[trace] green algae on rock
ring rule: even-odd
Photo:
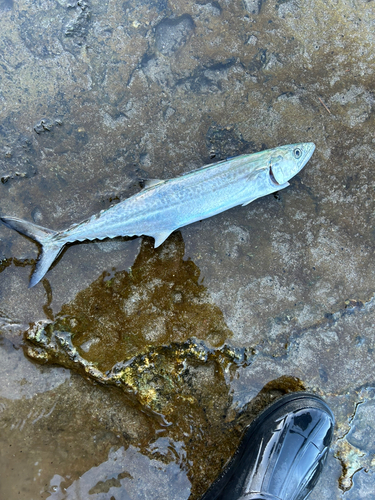
[[[213,302],[205,287],[200,281],[200,270],[191,260],[184,260],[184,244],[180,233],[176,232],[162,248],[154,250],[152,240],[147,238],[143,239],[140,251],[131,269],[110,273],[105,272],[87,288],[81,291],[72,302],[64,305],[50,328],[56,331],[66,331],[71,333],[73,345],[85,360],[94,363],[100,371],[108,371],[118,362],[122,362],[142,353],[150,346],[168,345],[172,342],[183,342],[193,337],[204,341],[215,348],[223,344],[233,334],[226,325],[222,312]]]
[[[250,363],[252,349],[233,349],[224,343],[231,333],[225,323],[222,312],[212,301],[204,285],[199,281],[200,271],[192,261],[183,259],[184,245],[181,234],[177,231],[162,248],[154,250],[150,239],[144,239],[138,256],[131,269],[111,273],[104,273],[86,289],[80,292],[73,301],[63,306],[60,312],[53,321],[36,322],[26,333],[26,353],[36,361],[61,365],[79,372],[103,384],[120,386],[128,395],[132,394],[140,405],[167,416],[173,415],[177,399],[196,403],[186,380],[189,369],[213,362],[216,370],[229,372],[239,366]]]
[[[103,384],[118,386],[126,393],[134,395],[141,405],[166,416],[173,414],[176,401],[186,401],[190,404],[198,403],[191,393],[191,384],[187,382],[190,370],[206,364],[214,363],[218,371],[234,372],[238,366],[245,366],[251,363],[252,350],[246,349],[236,349],[226,345],[218,349],[209,348],[202,342],[192,339],[182,343],[173,343],[166,346],[150,347],[144,352],[125,361],[116,363],[110,370],[103,372],[97,368],[98,363],[87,361],[73,344],[73,337],[70,332],[55,330],[55,323],[45,323],[41,322],[36,324],[26,332],[26,339],[33,344],[25,347],[27,355],[38,362],[56,364],[72,369]]]
[[[183,447],[183,455],[176,458],[181,467],[187,469],[192,485],[193,498],[199,498],[236,450],[246,426],[274,399],[285,393],[306,389],[300,380],[292,377],[284,377],[266,384],[262,391],[241,410],[234,406],[229,381],[233,378],[238,368],[251,365],[254,352],[249,349],[236,349],[226,345],[216,349],[208,348],[204,343],[193,340],[156,347],[150,347],[144,352],[126,361],[117,363],[108,372],[101,372],[94,363],[86,360],[73,345],[71,332],[54,330],[54,323],[40,323],[33,326],[25,335],[30,344],[26,349],[27,354],[37,361],[62,365],[82,374],[107,387],[118,387],[127,397],[127,407],[133,400],[133,406],[149,416],[160,427],[156,436],[163,436],[168,440],[172,449],[180,443]],[[168,462],[171,458],[158,453],[156,442],[146,446],[139,444],[143,454]]]
[[[238,368],[251,364],[254,352],[251,348],[235,348],[228,345],[227,340],[231,335],[220,309],[214,304],[200,278],[199,268],[190,260],[184,260],[184,244],[180,233],[175,233],[162,248],[154,250],[150,239],[143,239],[140,252],[130,270],[105,273],[86,289],[80,292],[72,302],[64,305],[55,319],[34,323],[25,334],[25,353],[37,362],[55,364],[71,369],[109,389],[116,388],[125,396],[124,404],[147,414],[163,434],[174,443],[184,443],[185,457],[182,466],[187,467],[194,489],[201,494],[235,450],[241,434],[241,426],[238,427],[229,384]],[[148,447],[136,443],[147,454]]]

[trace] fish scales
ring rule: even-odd
[[[106,211],[84,222],[78,227],[70,231],[67,241],[72,242],[79,238],[90,239],[97,239],[122,235],[148,234],[155,230],[155,223],[162,213],[163,215],[163,229],[172,231],[191,222],[191,219],[200,220],[208,217],[226,209],[222,207],[223,203],[228,208],[236,205],[241,192],[246,192],[246,177],[250,176],[247,157],[252,155],[243,155],[242,161],[236,161],[237,165],[230,164],[230,160],[212,168],[206,168],[188,175],[162,182],[154,187],[145,190]],[[255,161],[252,166],[254,173],[260,161]],[[221,202],[218,206],[218,198]]]
[[[172,231],[187,224],[206,218],[243,203],[253,194],[253,186],[248,183],[251,177],[255,178],[257,171],[265,163],[262,159],[264,153],[258,153],[249,165],[249,158],[255,155],[243,155],[235,159],[217,163],[177,178],[164,181],[157,185],[133,196],[93,219],[83,223],[81,228],[70,232],[69,241],[75,241],[78,236],[87,239],[97,239],[122,235],[133,236],[139,234],[147,234],[153,237],[156,221],[160,229],[161,223],[164,230]],[[161,213],[163,217],[162,223],[158,220]]]

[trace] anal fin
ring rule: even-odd
[[[162,231],[156,234],[152,235],[153,236],[155,240],[154,247],[155,248],[159,247],[169,236],[173,231],[167,230],[166,231]]]

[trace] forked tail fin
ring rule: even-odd
[[[37,225],[27,221],[11,217],[0,217],[0,219],[6,226],[19,232],[31,238],[39,243],[42,247],[42,252],[39,258],[29,284],[29,288],[30,288],[37,284],[44,276],[53,262],[55,260],[65,244],[66,242],[52,238],[60,233]]]

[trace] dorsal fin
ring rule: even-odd
[[[166,182],[166,180],[156,179],[148,179],[146,180],[142,180],[142,184],[141,185],[142,189],[144,189],[149,188],[162,183]]]

